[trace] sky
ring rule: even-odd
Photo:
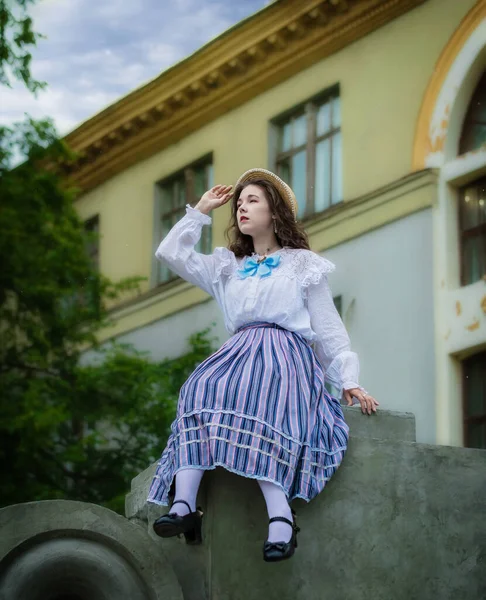
[[[65,135],[78,125],[132,90],[146,83],[238,22],[269,4],[272,0],[39,0],[30,11],[34,21],[34,29],[46,36],[33,51],[32,71],[35,78],[48,82],[48,88],[36,97],[18,83],[11,89],[0,87],[0,122],[5,125],[23,119],[26,112],[35,118],[52,117],[60,135]]]

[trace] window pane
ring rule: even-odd
[[[85,246],[87,255],[90,257],[91,263],[94,269],[98,269],[99,267],[99,217],[95,216],[90,219],[84,223],[84,228],[86,232],[90,238],[94,237],[94,239],[86,239]]]
[[[331,126],[331,115],[330,104],[328,102],[319,107],[317,115],[317,136],[321,136],[329,131]]]
[[[291,185],[291,181],[290,158],[278,162],[277,167],[277,175],[282,179],[288,184]]]
[[[482,352],[466,360],[463,365],[465,381],[466,405],[466,417],[471,417],[486,416],[486,352]]]
[[[291,125],[289,121],[280,127],[279,132],[279,152],[285,152],[291,149]]]
[[[198,202],[202,195],[206,192],[208,188],[206,178],[206,167],[198,167],[194,172],[194,192],[195,196],[194,201]]]
[[[477,187],[470,187],[465,189],[462,199],[461,206],[461,223],[463,231],[476,227],[479,223],[479,212],[478,191]]]
[[[298,217],[299,217],[305,214],[306,197],[306,151],[302,151],[292,156],[292,182],[291,186],[296,196],[299,207],[298,212]]]
[[[292,146],[295,148],[305,144],[307,137],[307,120],[305,114],[293,120],[293,142]]]
[[[315,189],[315,212],[321,212],[330,206],[330,140],[326,139],[317,144],[316,149]]]
[[[480,280],[486,271],[486,234],[478,234],[477,236],[465,238],[463,241],[464,269],[463,280],[466,285]]]
[[[463,129],[459,146],[459,153],[462,154],[466,152],[476,150],[486,143],[486,71],[485,71],[475,90],[470,102],[464,122]]]
[[[481,147],[482,145],[486,144],[486,124],[477,123],[472,126],[470,137],[470,143],[472,147],[476,149]]]
[[[173,203],[172,202],[173,189],[173,185],[167,185],[162,187],[161,188],[161,214],[163,215],[171,211]]]
[[[479,196],[478,203],[478,214],[479,212],[478,219],[480,224],[486,223],[486,181],[479,186],[478,195]]]
[[[178,207],[179,182],[178,180],[174,180],[172,184],[171,197],[171,209],[174,209]]]
[[[468,424],[468,447],[473,448],[477,448],[486,449],[486,423],[477,423],[473,424]]]
[[[207,188],[209,189],[213,187],[214,185],[214,173],[213,164],[211,163],[207,165]]]
[[[182,179],[178,181],[178,202],[177,207],[185,206],[188,200],[186,194],[186,186],[185,181]]]
[[[340,96],[333,98],[332,103],[332,123],[334,128],[340,127],[341,123],[341,115]]]
[[[170,271],[166,264],[161,262],[162,261],[157,260],[158,268],[158,281],[161,282],[167,281],[170,277],[171,272]],[[172,217],[168,217],[162,220],[161,225],[161,242],[165,238],[171,227],[172,221]]]
[[[341,133],[339,132],[332,137],[332,204],[339,203],[342,199],[342,165],[341,142]]]

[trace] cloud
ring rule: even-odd
[[[37,99],[17,83],[12,90],[0,89],[0,122],[7,124],[21,119],[25,111],[36,118],[53,117],[59,131],[63,135],[119,98],[157,76],[164,70],[193,52],[237,22],[268,4],[268,0],[247,0],[240,2],[225,0],[175,0],[164,2],[153,0],[42,0],[33,8],[34,28],[47,36],[34,51],[33,72],[35,77],[48,82],[48,91],[40,92]]]

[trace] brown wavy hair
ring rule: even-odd
[[[282,247],[286,247],[310,250],[307,233],[299,223],[295,222],[291,209],[283,199],[275,186],[266,180],[255,178],[237,186],[234,191],[233,197],[231,201],[231,213],[230,222],[225,232],[225,236],[228,243],[228,247],[238,258],[251,255],[254,251],[253,238],[249,235],[244,234],[238,229],[237,212],[237,202],[244,188],[251,184],[259,186],[263,189],[271,211],[276,217],[275,223],[277,231],[276,236],[278,242]]]

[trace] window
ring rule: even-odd
[[[463,154],[470,151],[476,150],[486,143],[486,71],[482,77],[474,93],[469,106],[464,123],[459,146],[459,153]]]
[[[467,359],[463,363],[464,424],[465,447],[481,448],[486,449],[486,350]]]
[[[276,128],[277,138],[276,173],[289,184],[295,192],[299,206],[298,217],[303,218],[323,211],[333,205],[342,201],[342,171],[340,99],[338,89],[309,101],[283,117],[278,118],[272,123]]]
[[[461,285],[467,285],[481,279],[486,273],[486,177],[461,188],[459,195],[459,219],[461,254]]]
[[[92,266],[95,271],[99,271],[100,265],[100,251],[99,238],[100,224],[99,215],[96,215],[84,222],[84,229],[87,234],[85,244],[86,252],[91,262]],[[98,311],[100,310],[100,298],[99,279],[97,275],[93,275],[87,280],[85,285],[81,291],[77,294],[77,301],[80,306],[87,307],[89,304]]]
[[[94,267],[99,271],[99,216],[97,215],[84,222],[84,226],[85,232],[89,234],[88,238],[86,242],[86,249],[87,253],[91,260]]]
[[[212,159],[208,157],[188,166],[176,174],[157,184],[157,194],[159,205],[160,224],[158,241],[162,240],[170,230],[186,213],[186,204],[195,205],[203,194],[213,185],[213,174]],[[167,266],[157,260],[156,284],[164,283],[178,278]],[[195,249],[199,252],[206,254],[211,253],[211,227],[205,226],[202,230],[202,236]]]

